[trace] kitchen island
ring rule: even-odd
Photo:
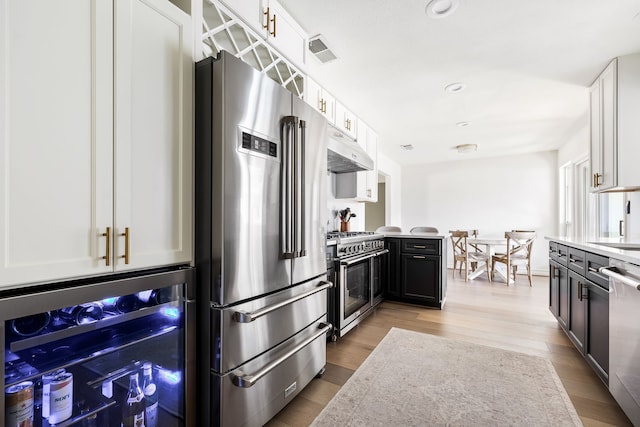
[[[561,237],[546,237],[549,242],[549,309],[556,318],[559,325],[598,376],[602,380],[634,425],[640,425],[640,407],[637,387],[629,387],[630,379],[640,378],[640,369],[635,361],[639,343],[640,305],[640,245],[615,239],[584,240]]]
[[[385,233],[385,244],[389,252],[389,265],[385,293],[385,299],[422,305],[433,308],[442,309],[446,299],[447,277],[447,244],[448,236],[429,233],[417,234]]]

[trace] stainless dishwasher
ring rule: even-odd
[[[609,301],[610,322],[609,327],[609,355],[610,359],[609,370],[609,390],[634,425],[640,426],[640,266],[613,259],[611,259],[608,267],[604,267],[599,270],[609,277],[610,296]]]

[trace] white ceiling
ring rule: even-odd
[[[426,0],[279,0],[310,36],[322,34],[338,59],[323,65],[308,51],[307,70],[309,74],[379,133],[379,150],[402,165],[541,151],[559,148],[574,133],[588,125],[588,86],[613,57],[640,52],[640,0],[460,0],[460,5],[452,15],[437,19],[429,18],[425,12]],[[477,153],[458,155],[453,147],[465,143],[478,143]],[[444,92],[444,86],[454,82],[465,82],[467,89],[455,94]],[[400,144],[413,144],[413,151],[401,150]],[[460,121],[470,122],[468,127],[456,127]]]

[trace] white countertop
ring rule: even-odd
[[[640,265],[640,243],[626,242],[618,238],[579,239],[560,236],[545,236],[546,240],[557,242],[579,249],[616,259]],[[612,244],[622,247],[626,247],[630,249],[618,248],[607,246]]]
[[[386,232],[382,234],[386,237],[402,238],[423,239],[438,239],[443,240],[448,239],[449,236],[444,236],[437,233],[430,233],[408,234],[405,232]]]

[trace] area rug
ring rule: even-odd
[[[316,427],[329,426],[534,426],[582,426],[581,422],[550,361],[545,358],[396,328],[392,329],[322,411],[311,425]]]

